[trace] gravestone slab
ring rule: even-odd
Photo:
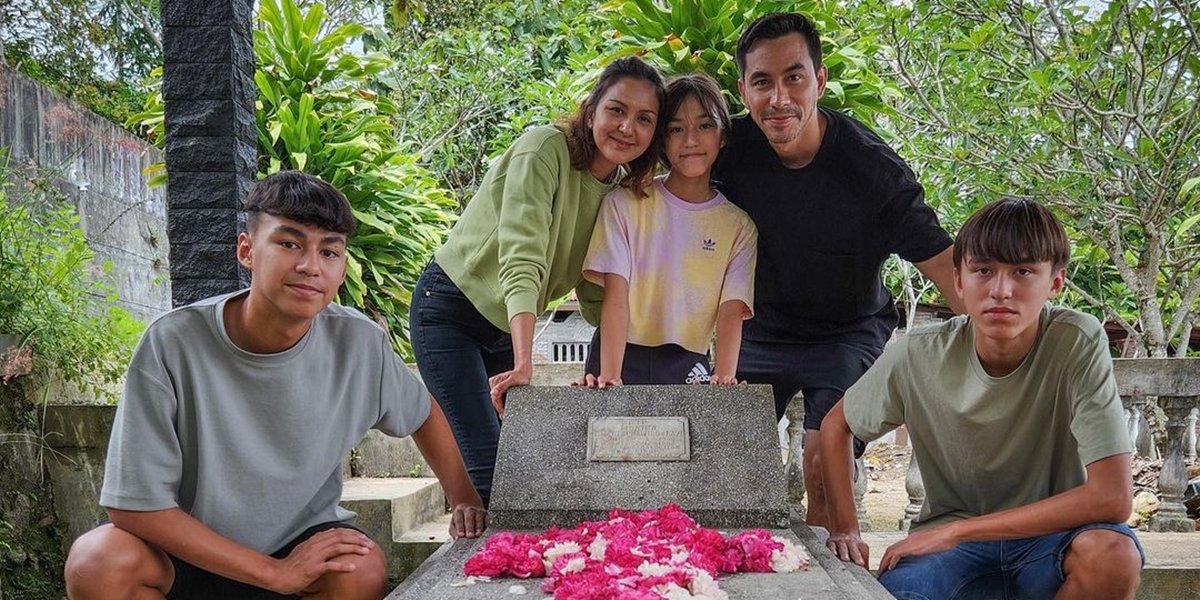
[[[718,581],[731,600],[816,600],[887,599],[891,596],[864,569],[838,561],[807,525],[789,522],[772,393],[770,386],[623,386],[605,390],[564,387],[527,387],[510,390],[500,440],[487,532],[480,539],[447,542],[388,596],[388,600],[496,600],[513,598],[513,585],[528,598],[548,598],[540,589],[544,579],[471,581],[463,573],[464,564],[495,534],[506,529],[538,534],[550,526],[573,527],[584,520],[604,520],[614,506],[637,511],[676,502],[702,525],[732,535],[743,529],[764,528],[806,550],[812,558],[809,568],[790,573],[728,575]]]
[[[746,573],[725,576],[719,579],[719,586],[733,600],[891,600],[890,594],[863,569],[842,563],[828,552],[807,527],[801,525],[795,530],[770,530],[772,535],[786,538],[799,547],[804,547],[814,558],[809,568],[789,573]],[[464,539],[446,543],[404,581],[386,600],[511,600],[516,597],[541,599],[552,597],[540,590],[542,578],[526,579],[504,578],[488,581],[471,581],[463,574],[462,565],[485,544],[486,537],[474,540]],[[513,586],[523,586],[525,594],[518,596],[509,590]],[[851,573],[854,569],[860,570],[863,580]]]
[[[787,527],[786,487],[773,414],[773,398],[770,386],[622,386],[603,390],[569,387],[529,387],[510,390],[500,442],[489,514],[495,529],[544,529],[553,524],[570,527],[584,520],[603,520],[614,506],[632,510],[657,508],[674,501],[704,526],[712,527]]]

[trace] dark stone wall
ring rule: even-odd
[[[165,103],[166,159],[168,174],[168,234],[171,244],[172,303],[177,306],[243,287],[244,279],[236,261],[235,244],[239,228],[238,211],[255,174],[256,160],[254,58],[251,37],[252,0],[163,0],[161,4],[164,50],[163,98]]]

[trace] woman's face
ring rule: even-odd
[[[614,83],[598,101],[590,121],[590,127],[598,151],[592,163],[590,171],[597,179],[607,179],[618,166],[627,164],[642,155],[651,144],[655,131],[660,109],[655,87],[647,80],[631,77],[622,77]]]

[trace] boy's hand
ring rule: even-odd
[[[826,543],[827,547],[841,560],[845,562],[853,562],[858,565],[866,568],[869,562],[869,546],[862,540],[860,532],[856,531],[844,532],[831,532],[829,538]]]
[[[286,595],[298,594],[308,588],[320,577],[331,572],[353,572],[356,567],[352,562],[338,559],[350,555],[366,556],[375,544],[369,537],[357,530],[346,528],[337,528],[319,532],[300,544],[287,556],[275,562],[276,571],[271,578],[272,582],[268,589]]]
[[[949,524],[925,529],[911,533],[904,539],[892,545],[885,551],[879,566],[879,574],[896,566],[903,557],[910,556],[920,556],[949,550],[957,546],[959,542],[954,533],[953,524]]]
[[[737,380],[735,375],[731,374],[715,374],[710,377],[709,383],[712,385],[737,385],[740,383],[744,383]]]
[[[458,503],[453,508],[449,534],[455,539],[462,538],[475,538],[480,536],[485,530],[487,523],[487,510],[480,504]]]
[[[510,387],[529,385],[532,377],[532,366],[528,365],[498,374],[489,378],[490,394],[493,405],[499,416],[503,419],[505,410],[505,394]]]

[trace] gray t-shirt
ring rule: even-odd
[[[110,441],[100,505],[120,510],[151,511],[179,507],[221,535],[263,553],[273,552],[314,524],[351,519],[354,514],[339,507],[342,460],[371,427],[397,437],[409,435],[423,424],[430,411],[430,394],[393,351],[386,331],[355,310],[330,304],[314,319],[311,329],[294,347],[276,354],[252,354],[233,345],[225,330],[222,315],[226,301],[245,290],[174,310],[150,324],[133,355]]]
[[[984,371],[974,347],[973,328],[968,317],[960,316],[941,324],[917,329],[896,340],[858,382],[846,392],[843,404],[847,423],[858,438],[870,441],[902,424],[907,425],[927,495],[914,529],[1029,504],[1084,484],[1087,464],[1103,458],[1132,451],[1103,328],[1093,316],[1049,306],[1042,310],[1037,343],[1017,369],[1004,377],[992,377]]]

